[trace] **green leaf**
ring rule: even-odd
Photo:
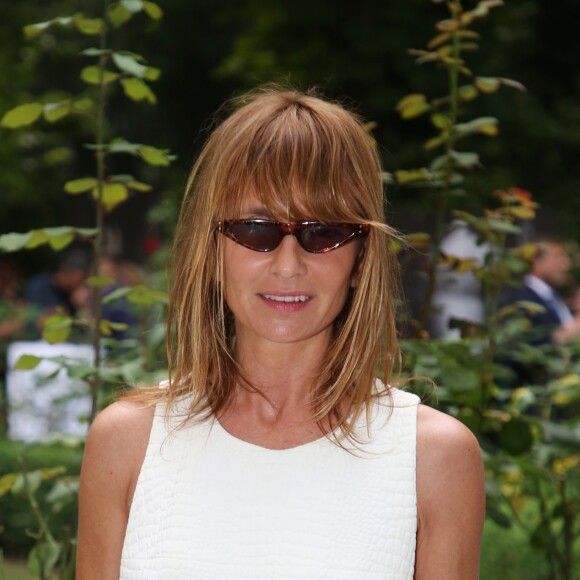
[[[160,20],[163,16],[163,11],[161,7],[156,3],[149,1],[143,1],[143,8],[148,17],[154,20]]]
[[[132,78],[128,79],[122,79],[121,82],[125,94],[131,99],[135,101],[147,100],[152,104],[156,104],[156,97],[147,84],[137,78]]]
[[[122,71],[129,74],[139,78],[144,78],[147,70],[146,66],[139,63],[134,57],[124,54],[114,53],[112,58],[116,66]]]
[[[42,158],[45,164],[49,166],[53,166],[63,164],[68,162],[72,160],[73,155],[73,151],[70,147],[64,146],[59,147],[55,147],[47,149]]]
[[[103,304],[109,304],[116,301],[125,296],[132,290],[132,287],[121,287],[114,290],[105,296],[102,300]]]
[[[25,246],[26,249],[32,249],[36,248],[41,245],[47,243],[49,238],[45,232],[41,229],[37,230],[31,230],[30,233],[31,234],[29,239]]]
[[[138,181],[133,180],[126,183],[127,187],[128,187],[133,190],[143,192],[147,192],[152,190],[152,186],[149,185]]]
[[[435,172],[447,167],[453,161],[451,155],[443,154],[433,159],[429,167],[430,171]]]
[[[163,292],[151,289],[144,285],[139,285],[131,288],[127,295],[128,301],[138,304],[144,304],[148,305],[158,303],[163,303],[167,302],[167,294]]]
[[[113,333],[108,320],[103,319],[99,321],[99,328],[101,335],[106,336],[111,336]]]
[[[73,110],[76,112],[81,112],[81,113],[89,111],[93,108],[94,103],[92,99],[87,97],[83,98],[77,100],[73,102]]]
[[[11,233],[0,236],[0,251],[9,252],[18,251],[24,249],[33,249],[44,243],[49,243],[53,249],[59,250],[67,245],[77,236],[88,238],[95,236],[98,230],[92,228],[76,228],[69,226],[63,226],[59,227],[38,229],[23,233]]]
[[[40,470],[36,470],[22,475],[22,489],[27,491],[32,494],[36,493],[42,481],[42,475]]]
[[[44,115],[45,120],[49,122],[55,122],[68,115],[71,111],[71,100],[67,98],[67,100],[55,103],[51,103],[45,104],[43,109]]]
[[[405,106],[400,112],[401,117],[404,119],[408,119],[415,118],[430,110],[431,106],[426,102],[416,102],[416,103]]]
[[[14,366],[14,369],[19,370],[30,370],[36,368],[43,358],[32,355],[27,355],[25,354],[20,357]]]
[[[427,249],[429,246],[431,241],[431,237],[428,233],[420,232],[416,232],[406,235],[405,238],[406,240],[412,248],[422,251]]]
[[[61,314],[57,314],[47,318],[45,321],[42,335],[45,340],[51,344],[62,342],[65,342],[71,332],[72,322],[72,318]]]
[[[46,468],[42,468],[40,471],[41,477],[43,481],[53,479],[66,472],[66,468],[63,466],[56,466],[58,467]]]
[[[525,420],[517,418],[513,418],[508,421],[501,424],[501,428],[499,434],[499,442],[502,448],[509,453],[515,455],[519,455],[528,451],[533,444],[533,437],[530,423]]]
[[[436,36],[427,44],[427,48],[431,49],[431,50],[436,48],[449,41],[452,37],[450,33],[444,32]]]
[[[480,385],[480,378],[478,373],[472,369],[456,366],[446,366],[441,369],[440,380],[441,384],[451,390],[459,393],[464,392],[477,390]]]
[[[101,194],[101,202],[106,211],[110,211],[127,199],[128,195],[127,187],[121,183],[108,183],[103,186]],[[92,193],[94,199],[98,199],[98,190],[95,188]]]
[[[0,498],[10,492],[19,475],[18,473],[10,473],[0,477]]]
[[[145,79],[149,81],[154,81],[158,80],[161,74],[161,70],[157,68],[147,66],[146,69],[145,73],[144,78]]]
[[[458,88],[458,94],[460,99],[466,101],[470,101],[474,99],[478,96],[479,92],[474,85],[470,84],[471,85],[464,85]]]
[[[494,126],[497,130],[498,119],[491,117],[481,117],[465,123],[458,124],[453,128],[453,132],[459,137],[477,133],[489,134],[490,126]]]
[[[66,498],[71,498],[75,497],[78,485],[71,485],[72,482],[65,482],[58,480],[51,489],[45,496],[46,501],[52,504],[58,502]]]
[[[443,144],[447,140],[448,136],[449,135],[443,134],[436,137],[432,138],[428,140],[424,143],[424,147],[426,150],[430,150],[435,148]]]
[[[63,190],[67,193],[74,195],[88,191],[92,189],[96,186],[98,182],[96,178],[90,177],[86,177],[66,182]]]
[[[502,84],[511,88],[513,88],[522,92],[526,92],[526,90],[525,86],[521,83],[517,81],[511,79],[500,77],[499,76],[499,80]]]
[[[486,506],[486,517],[488,517],[501,527],[508,529],[512,527],[512,522],[509,517],[499,510],[491,506]]]
[[[141,12],[140,11],[144,8],[142,0],[121,0],[120,4],[129,11],[133,13]]]
[[[163,150],[150,146],[141,146],[138,151],[139,154],[148,164],[156,166],[168,166],[170,163],[167,157],[167,152]]]
[[[73,17],[58,17],[49,21],[31,24],[25,26],[23,30],[25,38],[28,40],[30,40],[41,35],[45,31],[53,25],[68,26],[73,23]]]
[[[102,30],[103,23],[102,19],[98,18],[87,18],[81,14],[74,16],[74,24],[77,29],[80,32],[85,35],[99,35]]]
[[[521,228],[509,222],[493,218],[485,220],[485,221],[489,228],[493,231],[503,233],[511,233],[516,234],[521,233]]]
[[[492,93],[497,91],[500,86],[500,82],[498,78],[490,77],[476,77],[474,82],[475,86],[479,90],[484,93]]]
[[[420,168],[421,169],[403,170],[397,170],[395,173],[395,177],[398,183],[402,185],[410,183],[424,180],[428,178],[429,173],[426,169]]]
[[[104,84],[108,84],[114,81],[119,78],[120,74],[107,70],[102,70],[97,66],[89,66],[82,69],[81,72],[80,77],[85,83],[93,85],[99,85],[101,82],[101,73],[102,75],[102,80]]]
[[[48,578],[52,576],[60,555],[61,549],[60,545],[53,541],[47,541],[36,544],[29,554],[28,559],[28,568],[32,575],[37,578]]]
[[[96,57],[104,56],[108,55],[112,53],[112,49],[102,49],[94,47],[91,47],[84,50],[79,53],[81,56]]]
[[[107,17],[111,24],[116,28],[118,28],[124,24],[132,18],[132,12],[128,11],[122,4],[118,4],[110,8],[107,12]]]
[[[478,128],[478,132],[481,134],[488,136],[495,136],[499,133],[499,129],[497,125],[495,124],[488,124],[486,125],[482,125]]]
[[[72,228],[73,230],[77,235],[77,236],[88,237],[88,238],[96,236],[98,232],[98,228]]]
[[[479,154],[472,152],[465,152],[451,151],[449,154],[455,162],[458,167],[465,168],[469,169],[479,165]]]
[[[440,113],[434,113],[430,118],[433,125],[437,128],[442,130],[447,129],[452,125],[451,120],[447,116]]]
[[[5,252],[14,252],[23,249],[31,238],[31,232],[26,232],[24,233],[11,233],[0,235],[0,251]]]
[[[117,138],[112,141],[109,146],[109,151],[113,153],[129,153],[135,155],[137,154],[140,147],[142,147],[142,144],[132,143],[121,138]]]
[[[115,284],[115,278],[108,276],[89,276],[85,281],[86,284],[93,287],[102,287],[109,286]]]
[[[23,29],[25,39],[30,40],[40,35],[52,25],[52,20],[44,22],[26,25]]]
[[[43,110],[43,105],[37,102],[20,105],[6,112],[0,121],[0,126],[11,129],[13,129],[29,125],[33,123],[40,118]]]
[[[134,180],[134,176],[127,174],[119,174],[108,177],[110,182],[121,183],[127,184],[129,181]]]
[[[153,2],[148,1],[144,1],[143,4],[144,9],[148,16],[153,20],[158,20],[162,18],[163,14],[161,7],[157,4]]]

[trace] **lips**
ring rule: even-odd
[[[260,295],[267,300],[283,303],[302,303],[306,302],[311,299],[311,296],[305,295],[287,295],[265,294]]]

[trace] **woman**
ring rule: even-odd
[[[249,97],[213,132],[191,173],[175,242],[175,264],[169,299],[174,341],[169,351],[172,374],[166,387],[138,391],[104,410],[90,429],[81,477],[78,579],[282,578],[379,579],[402,578],[461,580],[476,578],[484,508],[482,461],[477,441],[463,425],[448,416],[418,404],[418,398],[387,385],[398,354],[394,324],[395,268],[387,244],[391,230],[385,225],[379,159],[359,119],[339,106],[302,93],[266,90]],[[374,378],[381,367],[384,382]]]

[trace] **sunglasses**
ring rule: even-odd
[[[262,219],[233,219],[219,221],[217,230],[237,243],[251,250],[262,252],[269,252],[275,250],[280,244],[285,236],[290,235],[295,236],[300,246],[306,251],[312,253],[324,253],[335,249],[357,238],[365,238],[368,234],[371,227],[367,224],[361,224],[338,222],[327,222],[305,221],[286,223]]]

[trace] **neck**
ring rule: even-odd
[[[282,343],[262,342],[249,344],[245,341],[239,340],[236,346],[236,358],[239,363],[242,377],[252,386],[259,390],[259,394],[241,385],[237,388],[234,400],[234,407],[242,406],[259,414],[279,418],[283,415],[310,416],[312,412],[310,404],[312,389],[321,370],[322,362],[328,348],[328,341],[322,338],[317,341],[309,340],[307,346],[301,342],[288,344]]]

